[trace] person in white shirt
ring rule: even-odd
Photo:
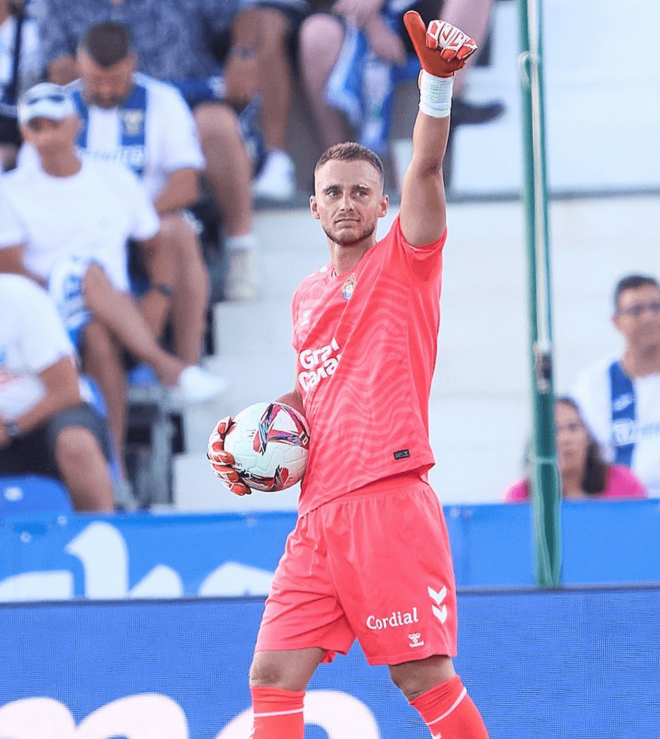
[[[660,285],[654,277],[634,274],[620,279],[615,289],[613,323],[626,341],[623,355],[602,360],[580,374],[571,392],[579,405],[584,419],[603,449],[608,461],[629,466],[644,483],[652,497],[660,497]]]
[[[18,275],[0,274],[0,432],[0,475],[40,474],[60,479],[69,490],[75,510],[82,511],[113,512],[113,491],[109,467],[110,451],[107,429],[103,420],[81,397],[74,350],[52,300],[48,294],[33,281]]]
[[[3,176],[0,197],[6,199],[4,216],[0,221],[0,272],[23,274],[51,290],[68,330],[82,348],[83,368],[98,382],[107,402],[110,427],[123,461],[126,410],[126,383],[123,364],[123,350],[152,367],[162,384],[172,389],[177,403],[202,402],[223,392],[225,381],[164,351],[156,341],[155,334],[129,294],[125,244],[130,237],[152,248],[159,230],[159,219],[141,184],[127,168],[117,162],[103,162],[78,156],[75,143],[80,124],[71,95],[62,87],[44,82],[28,90],[19,101],[18,111],[22,136],[38,154],[38,166],[23,165]],[[165,295],[154,296],[167,304]]]
[[[171,313],[174,353],[189,364],[198,363],[202,354],[209,294],[209,280],[194,222],[184,211],[199,198],[199,174],[205,164],[192,115],[182,96],[175,87],[136,72],[137,57],[130,47],[127,30],[119,23],[104,22],[90,27],[81,39],[77,53],[77,64],[81,77],[69,86],[82,123],[77,142],[80,148],[95,158],[122,162],[140,178],[160,217],[162,243],[176,265],[170,286],[161,284],[158,289],[172,292]]]

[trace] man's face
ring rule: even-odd
[[[114,108],[123,102],[129,95],[133,85],[133,74],[135,67],[135,59],[133,55],[129,55],[110,67],[105,68],[97,64],[84,50],[79,50],[77,57],[77,65],[83,84],[83,94],[88,104],[107,109]]]
[[[70,116],[60,120],[54,120],[42,117],[33,118],[29,123],[21,125],[21,131],[24,141],[33,145],[41,159],[75,152],[76,141],[79,128],[79,120],[77,116]]]
[[[616,313],[613,318],[614,325],[624,335],[628,347],[641,350],[660,347],[660,290],[655,286],[650,284],[625,290],[620,294]]]
[[[387,214],[388,198],[383,193],[383,183],[378,171],[368,162],[360,160],[348,161],[329,160],[315,174],[315,194],[310,200],[312,215],[319,220],[326,235],[335,243],[344,246],[363,243],[375,233],[378,219]]]

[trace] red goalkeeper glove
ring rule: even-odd
[[[464,66],[468,58],[477,51],[477,46],[476,42],[454,26],[446,22],[439,20],[431,21],[427,31],[419,14],[415,11],[408,11],[404,16],[404,22],[422,67],[428,73],[437,77],[450,77]]]
[[[217,423],[208,440],[207,456],[215,474],[230,491],[238,496],[249,495],[252,491],[246,484],[233,466],[235,460],[232,454],[224,450],[224,437],[234,421],[231,416],[227,416]]]

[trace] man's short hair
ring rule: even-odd
[[[615,287],[614,294],[614,306],[615,312],[618,311],[620,295],[626,290],[635,289],[645,286],[650,285],[660,289],[660,285],[657,279],[651,276],[638,274],[633,274],[624,277],[619,280]]]
[[[384,169],[383,164],[379,156],[374,152],[366,147],[354,142],[344,142],[330,147],[322,154],[315,167],[314,174],[325,164],[329,161],[333,160],[344,161],[365,161],[371,164],[378,172],[382,181],[384,178]]]
[[[127,27],[120,23],[108,21],[89,26],[81,38],[78,48],[86,52],[96,64],[104,68],[110,68],[127,57],[131,51],[131,42],[130,33]]]

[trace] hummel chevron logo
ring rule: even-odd
[[[432,606],[433,613],[438,618],[441,623],[445,623],[447,616],[447,606],[443,604],[441,608],[437,607],[443,602],[447,594],[447,590],[444,586],[438,593],[430,587],[428,587],[429,596],[434,600],[437,605]]]

